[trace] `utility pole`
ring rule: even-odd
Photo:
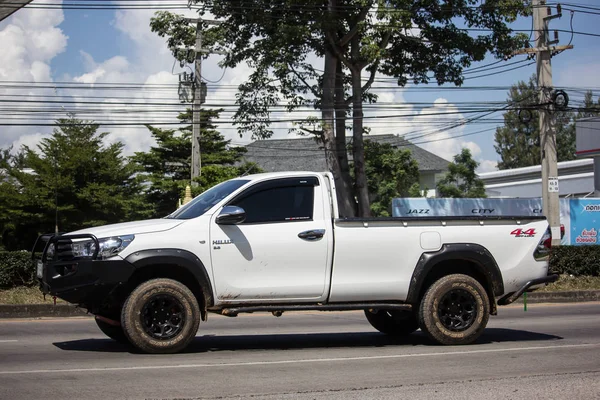
[[[196,19],[196,26],[195,61],[194,70],[193,95],[193,101],[192,114],[193,112],[192,126],[193,130],[192,135],[191,177],[191,182],[193,186],[197,186],[199,184],[194,179],[200,177],[201,171],[201,151],[200,147],[201,131],[201,108],[203,101],[201,93],[202,83],[201,81],[202,77],[201,73],[202,61],[202,19]]]
[[[552,73],[551,62],[552,52],[561,51],[573,48],[573,45],[561,46],[551,46],[558,43],[558,32],[554,32],[554,40],[550,40],[548,27],[550,20],[561,17],[560,4],[557,8],[557,14],[552,15],[552,7],[546,7],[546,0],[532,0],[534,32],[536,36],[536,48],[528,48],[519,50],[514,54],[536,54],[536,70],[540,94],[539,101],[540,106],[539,117],[542,182],[542,207],[551,229],[552,235],[552,246],[560,245],[561,236],[557,156],[555,124],[553,117],[553,111],[555,107],[555,98],[552,86]]]
[[[196,23],[196,35],[194,65],[194,73],[192,85],[193,98],[192,109],[192,143],[191,166],[191,183],[193,187],[199,184],[194,180],[201,176],[201,149],[200,145],[201,135],[201,109],[202,105],[205,101],[207,92],[206,87],[202,82],[202,58],[204,54],[228,54],[220,51],[213,51],[202,48],[202,30],[203,24],[212,25],[217,25],[221,22],[212,20],[204,20],[200,18],[186,18],[187,23]]]

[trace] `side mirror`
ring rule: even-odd
[[[216,223],[222,225],[232,225],[239,224],[245,221],[246,217],[246,214],[244,209],[240,207],[234,206],[225,206],[216,218]]]

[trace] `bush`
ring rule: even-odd
[[[20,286],[34,286],[36,283],[35,269],[31,259],[31,253],[24,251],[0,251],[0,288],[5,289]]]
[[[560,246],[552,249],[550,260],[550,270],[555,273],[572,275],[577,276],[600,276],[600,246]]]

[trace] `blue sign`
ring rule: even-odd
[[[474,199],[468,198],[394,198],[392,204],[393,217],[409,218],[427,216],[435,217],[440,216],[454,217],[475,216],[500,216],[523,217],[543,215],[541,198],[478,198]],[[600,222],[600,199],[560,199],[560,223],[565,227],[565,234],[561,241],[562,245],[574,245],[597,244],[595,240],[599,225],[594,225],[596,221],[595,214]],[[574,209],[579,211],[578,220],[581,226],[584,220],[588,221],[577,234],[577,228],[572,225]]]
[[[584,245],[596,245],[600,243],[598,240],[598,231],[600,228],[600,199],[590,199],[582,198],[580,199],[570,199],[570,227],[571,245],[579,246]]]

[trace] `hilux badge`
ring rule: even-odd
[[[228,239],[226,240],[213,240],[212,244],[215,245],[232,244],[233,244],[233,241]]]

